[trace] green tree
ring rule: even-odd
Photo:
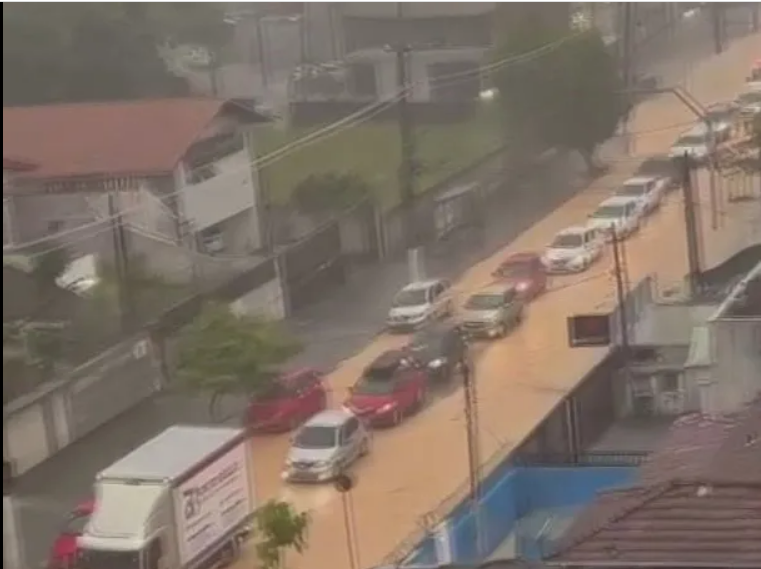
[[[512,21],[502,30],[497,32],[497,59],[526,56],[497,70],[494,78],[505,120],[505,128],[525,146],[529,145],[536,149],[552,147],[578,151],[591,169],[594,165],[594,155],[598,146],[613,135],[624,110],[619,73],[615,59],[605,45],[599,33],[594,29],[572,32],[560,25],[561,19],[548,20],[531,11],[532,16],[518,22]],[[551,44],[556,47],[540,49]]]
[[[295,511],[290,504],[281,501],[269,500],[256,511],[256,521],[258,541],[257,546],[257,553],[263,569],[279,569],[283,567],[285,554],[288,549],[292,549],[299,553],[303,552],[307,544],[307,537],[310,521],[308,513]]]
[[[329,173],[325,174],[312,174],[300,182],[294,189],[292,196],[298,210],[303,214],[318,215],[336,212],[351,206],[370,194],[371,188],[360,176],[354,173]]]
[[[217,4],[121,3],[79,3],[67,4],[45,3],[14,3],[3,5],[3,105],[23,105],[184,95],[188,92],[186,81],[171,74],[159,53],[159,46],[172,41],[192,41],[217,46],[223,44],[231,30],[223,22],[222,8]]]
[[[280,366],[300,350],[300,345],[276,323],[255,316],[234,314],[225,304],[209,303],[202,310],[199,316],[180,333],[179,340],[177,378],[180,385],[187,390],[210,395],[209,410],[213,417],[216,402],[220,396],[230,394],[243,394],[253,398],[269,389],[280,370]]]

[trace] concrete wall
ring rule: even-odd
[[[153,394],[162,387],[162,380],[147,336],[137,336],[118,345],[72,371],[57,382],[43,385],[36,391],[5,406],[3,410],[3,456],[13,464],[15,475],[20,475],[49,458],[59,451]]]
[[[485,543],[487,555],[496,549],[514,530],[518,521],[538,510],[557,509],[582,506],[591,502],[599,491],[626,485],[634,479],[636,469],[632,467],[524,467],[514,468],[506,461],[485,481],[481,509],[481,523],[485,530]],[[458,506],[440,528],[439,535],[430,535],[419,546],[404,562],[404,566],[423,565],[435,565],[437,561],[436,555],[442,553],[442,541],[449,545],[452,562],[472,562],[478,560],[476,545],[476,521],[468,504],[464,503]],[[525,551],[517,553],[532,554],[530,545],[524,541]],[[539,548],[533,547],[533,554],[537,552]]]
[[[734,319],[726,318],[711,319],[708,323],[713,364],[711,372],[711,379],[715,387],[712,391],[711,404],[714,411],[734,411],[761,392],[761,318]]]
[[[643,345],[689,345],[693,327],[704,325],[706,321],[715,311],[717,306],[713,304],[700,304],[696,305],[682,304],[664,304],[654,303],[644,312],[644,316],[637,324],[634,331],[634,342]]]

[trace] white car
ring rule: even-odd
[[[636,177],[626,180],[620,189],[616,191],[615,197],[631,198],[637,201],[642,211],[645,215],[649,214],[659,208],[667,190],[669,180],[665,178],[653,177]]]
[[[626,197],[612,197],[602,202],[595,211],[589,216],[588,226],[596,229],[605,235],[606,239],[611,240],[614,231],[619,238],[625,238],[638,230],[644,211],[636,198]]]
[[[706,161],[715,149],[717,145],[728,140],[731,134],[731,126],[718,124],[714,126],[709,130],[705,124],[699,124],[680,136],[670,149],[669,155],[672,159],[687,155],[698,163],[702,163]]]
[[[407,285],[395,296],[387,318],[387,327],[392,331],[405,332],[412,331],[433,320],[450,315],[453,307],[449,282],[442,279],[433,279],[424,281],[416,282]]]
[[[542,257],[542,261],[548,273],[571,273],[582,272],[591,266],[602,254],[604,246],[604,241],[599,231],[591,227],[570,227],[558,233],[552,242],[546,249]]]
[[[735,103],[739,109],[739,112],[742,117],[748,118],[752,118],[761,113],[761,90],[750,90],[738,96]]]

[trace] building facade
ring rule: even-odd
[[[125,227],[146,236],[213,255],[238,255],[254,253],[262,247],[257,169],[252,165],[253,126],[264,119],[251,110],[230,102],[200,99],[179,99],[91,105],[60,105],[44,107],[4,109],[4,147],[22,151],[36,167],[15,173],[10,181],[4,171],[4,212],[8,234],[3,244],[17,248],[51,239],[67,244],[74,253],[98,253],[110,247],[109,219],[119,214]]]

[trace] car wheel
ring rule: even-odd
[[[500,338],[504,338],[507,334],[507,329],[506,325],[503,323],[498,326],[496,337]]]
[[[403,415],[400,409],[397,407],[394,411],[392,417],[392,425],[396,426],[400,424],[401,423],[403,419]]]
[[[363,457],[369,454],[370,448],[369,439],[365,438],[360,448],[359,457]]]

